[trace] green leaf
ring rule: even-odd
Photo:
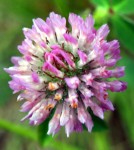
[[[118,95],[115,102],[118,109],[118,111],[120,115],[121,120],[123,124],[123,126],[126,132],[125,132],[131,143],[134,143],[134,118],[133,120],[134,108],[133,110],[134,106],[134,100],[133,102],[134,95],[133,88],[134,90],[134,85],[130,87],[130,85],[129,85],[127,90],[121,94],[119,95],[121,96]],[[132,70],[133,72],[133,69]],[[131,81],[132,83],[132,80]]]
[[[23,125],[18,124],[11,122],[8,121],[3,119],[0,119],[0,129],[3,129],[16,134],[21,136],[32,140],[37,141],[37,133],[34,131],[36,130],[32,130],[31,128],[26,127]]]
[[[68,144],[65,142],[59,141],[53,138],[52,140],[45,144],[45,147],[47,147],[51,148],[55,150],[79,150],[81,149],[76,146],[70,145],[72,144]]]
[[[106,7],[98,6],[94,12],[94,14],[93,15],[95,20],[95,24],[96,28],[99,28],[103,23],[104,25],[104,21],[105,23],[108,22],[109,15],[108,10],[108,8]]]
[[[41,146],[43,146],[45,142],[45,140],[49,137],[50,138],[49,134],[48,136],[47,134],[48,128],[48,124],[50,119],[46,119],[43,123],[38,126],[38,140]]]
[[[93,1],[89,0],[89,2],[91,2],[96,5],[99,6],[108,6],[108,0],[91,0]]]
[[[112,18],[112,22],[114,29],[113,29],[117,37],[123,46],[128,49],[132,51],[133,53],[134,51],[134,24],[127,20],[123,18],[118,16],[119,17],[114,17]]]
[[[125,0],[107,0],[110,5],[114,6],[119,4],[123,2]]]
[[[118,14],[134,14],[134,6],[133,8],[134,4],[134,0],[103,0],[105,1],[101,0],[92,0],[91,2],[94,4],[98,7],[103,7],[103,9],[107,8],[111,8],[116,12],[115,15]],[[90,0],[89,1],[90,3]]]
[[[90,9],[85,9],[84,11],[80,13],[80,16],[84,19],[86,19],[89,15],[91,13]]]
[[[70,11],[69,5],[68,1],[64,0],[54,0],[54,3],[58,12],[59,13],[65,17],[68,17],[68,15]]]
[[[38,140],[41,146],[42,146],[43,148],[46,143],[47,142],[48,142],[53,138],[49,135],[47,135],[48,127],[49,122],[54,114],[55,109],[54,108],[51,112],[49,117],[42,123],[38,126]]]
[[[109,150],[109,147],[111,147],[111,141],[108,139],[112,137],[111,136],[107,136],[107,134],[108,133],[104,132],[99,133],[101,132],[97,133],[96,133],[93,135],[94,137],[93,136],[95,148],[94,150]]]
[[[103,131],[107,129],[108,128],[106,122],[103,120],[93,115],[92,114],[93,123],[94,121],[94,126],[92,131],[96,132],[101,131]]]
[[[108,127],[105,121],[101,119],[94,115],[91,109],[88,109],[88,111],[92,118],[94,125],[92,131],[95,132],[103,131],[107,129]],[[87,130],[88,129],[84,126],[86,125],[83,126],[84,128],[85,129]]]
[[[122,0],[122,2],[121,2],[117,5],[115,6],[115,10],[120,14],[134,14],[134,0]]]
[[[134,69],[133,71],[134,65],[134,61],[133,60],[134,58],[132,59],[125,55],[125,57],[124,55],[120,61],[119,62],[120,67],[121,66],[125,66],[125,76],[120,79],[128,83],[128,88],[133,88],[134,86],[133,82],[132,82],[134,78]]]

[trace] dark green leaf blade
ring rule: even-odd
[[[105,121],[93,115],[92,114],[93,123],[94,121],[94,126],[92,131],[95,132],[103,131],[107,129],[108,127]]]
[[[49,122],[53,116],[55,111],[55,109],[53,109],[50,114],[48,118],[42,123],[38,126],[38,140],[41,146],[44,147],[45,144],[52,139],[52,136],[48,135],[47,136]]]
[[[128,49],[132,51],[130,52],[134,52],[134,24],[129,21],[128,20],[118,16],[119,17],[113,17],[112,22],[114,29],[113,29],[116,35],[123,46]]]
[[[99,6],[107,6],[108,4],[108,0],[94,0],[90,1],[90,0],[88,1],[91,2],[96,5]]]
[[[49,136],[47,135],[48,127],[49,119],[46,119],[43,123],[38,126],[38,140],[41,146],[43,146],[45,141]]]
[[[68,17],[68,15],[70,11],[69,5],[68,1],[58,0],[54,0],[54,3],[58,12],[59,13],[65,17]]]
[[[116,12],[118,12],[120,14],[134,14],[134,0],[122,0],[122,2],[121,2],[116,6],[115,7]]]
[[[134,60],[133,62],[134,57],[133,55],[133,58],[130,58],[126,55],[124,56],[123,57],[120,61],[119,64],[121,66],[125,66],[125,76],[120,79],[126,82],[127,82],[129,90],[130,89],[132,88],[133,90],[134,85],[132,81],[133,81],[134,77],[134,69],[133,71],[134,65]]]
[[[106,130],[108,127],[105,121],[101,119],[94,115],[91,109],[88,109],[88,111],[92,118],[94,125],[92,131],[94,132],[98,132]],[[87,130],[88,129],[84,126],[86,125],[83,126],[84,128],[85,129]]]

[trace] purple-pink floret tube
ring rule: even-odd
[[[10,88],[13,90],[13,94],[19,92],[18,101],[24,101],[24,103],[21,107],[21,112],[28,112],[26,116],[21,120],[29,119],[31,125],[38,125],[45,121],[52,112],[53,116],[49,121],[47,134],[56,134],[63,125],[68,138],[72,131],[80,132],[83,130],[83,123],[87,128],[88,132],[91,132],[94,124],[89,109],[94,113],[94,115],[102,119],[104,118],[104,112],[108,110],[114,111],[114,107],[108,96],[108,91],[115,92],[121,92],[125,90],[128,84],[117,79],[124,76],[124,66],[117,67],[116,64],[120,58],[120,52],[118,40],[108,41],[106,40],[109,30],[107,24],[102,25],[97,31],[94,27],[94,20],[90,14],[84,21],[79,15],[71,13],[69,15],[68,21],[70,25],[67,29],[65,18],[52,12],[45,21],[39,18],[33,20],[33,25],[31,29],[27,28],[23,28],[23,31],[25,38],[21,45],[18,46],[18,50],[22,55],[22,57],[12,57],[11,61],[14,65],[13,67],[5,68],[5,71],[10,74],[12,79],[9,83]]]

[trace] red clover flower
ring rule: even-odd
[[[92,110],[93,114],[102,119],[104,118],[104,112],[108,110],[114,110],[114,107],[108,97],[108,91],[119,92],[126,90],[126,83],[118,80],[117,78],[124,76],[124,67],[119,67],[115,66],[120,57],[120,52],[118,40],[115,40],[108,42],[106,38],[109,32],[108,24],[102,25],[97,31],[94,27],[94,20],[90,14],[84,21],[81,17],[71,13],[68,19],[71,29],[66,27],[66,19],[61,17],[61,16],[52,12],[45,22],[41,18],[33,19],[32,29],[24,28],[23,30],[25,38],[21,45],[18,48],[23,57],[12,57],[12,62],[14,66],[9,68],[5,68],[5,71],[9,73],[12,79],[9,83],[10,88],[15,92],[13,93],[21,92],[18,97],[18,101],[26,100],[20,110],[29,114],[21,120],[29,119],[31,125],[39,125],[48,117],[53,109],[55,110],[54,114],[49,124],[48,134],[54,134],[58,132],[61,126],[65,126],[65,131],[68,137],[71,132],[75,131],[79,132],[81,131],[84,123],[90,133],[93,126],[92,118],[87,109],[89,108]]]

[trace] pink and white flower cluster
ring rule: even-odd
[[[84,21],[81,17],[71,13],[68,20],[70,25],[69,29],[66,26],[66,19],[61,17],[61,16],[52,12],[45,22],[41,18],[33,19],[32,29],[24,28],[23,30],[25,38],[21,45],[18,48],[23,57],[12,57],[13,67],[7,68],[4,70],[9,73],[12,79],[9,83],[10,87],[14,92],[21,92],[18,97],[18,101],[26,100],[20,110],[29,114],[21,120],[29,119],[31,125],[38,125],[48,118],[53,108],[55,110],[54,114],[49,124],[48,134],[54,134],[58,132],[61,126],[65,126],[65,131],[68,137],[72,131],[82,131],[83,125],[84,123],[87,128],[90,133],[93,126],[93,122],[88,109],[90,108],[96,116],[102,119],[104,118],[104,112],[107,110],[114,110],[114,107],[108,97],[108,91],[119,92],[126,90],[126,83],[118,80],[117,78],[124,76],[124,67],[117,67],[116,64],[120,58],[120,52],[118,40],[115,40],[108,42],[106,38],[109,32],[109,28],[106,24],[101,26],[97,31],[94,27],[94,20],[90,14]]]

